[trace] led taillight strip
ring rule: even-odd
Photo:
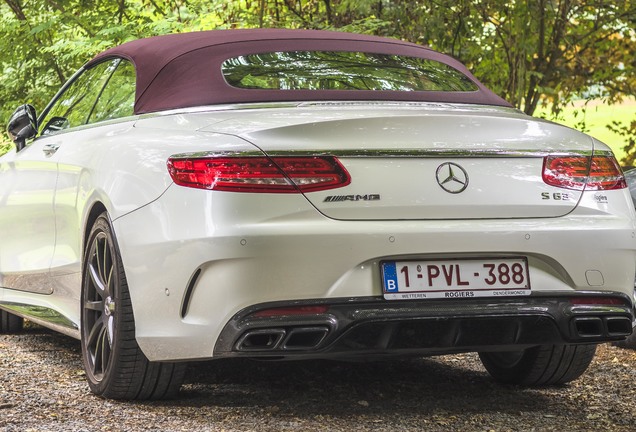
[[[189,158],[171,157],[168,161],[168,170],[174,182],[181,186],[219,191],[263,193],[300,193],[317,191],[347,186],[351,180],[350,175],[337,159],[331,156],[274,157],[256,156],[214,156]]]
[[[596,155],[594,156],[548,156],[544,158],[542,178],[546,184],[562,188],[577,190],[612,190],[626,188],[626,182],[621,169],[614,156],[608,155]]]

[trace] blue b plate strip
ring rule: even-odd
[[[382,270],[384,282],[384,291],[389,293],[394,292],[398,292],[398,282],[397,277],[396,262],[383,262],[382,265]]]

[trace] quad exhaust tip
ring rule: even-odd
[[[323,341],[329,333],[329,328],[325,326],[317,326],[315,327],[298,327],[287,329],[260,329],[247,331],[238,340],[236,344],[236,351],[273,351],[308,350],[317,348]]]
[[[589,316],[585,317],[575,317],[572,321],[572,335],[579,338],[591,338],[607,336],[616,337],[629,336],[632,331],[632,322],[630,318],[623,316],[612,316],[606,317]]]

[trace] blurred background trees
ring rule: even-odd
[[[454,56],[467,65],[478,78],[500,95],[528,114],[542,113],[556,116],[576,100],[600,100],[605,104],[616,104],[636,94],[636,0],[458,0],[451,2],[444,0],[91,0],[4,0],[0,5],[0,101],[0,117],[5,124],[16,105],[29,101],[40,111],[72,73],[95,54],[111,46],[137,38],[168,33],[227,28],[272,27],[324,29],[372,34],[398,38],[426,45]],[[622,163],[632,165],[636,156],[636,112],[633,121],[616,121],[608,126],[624,140],[626,153]]]

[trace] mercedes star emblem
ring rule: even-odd
[[[462,192],[467,188],[469,181],[467,172],[460,166],[454,163],[447,162],[442,164],[437,168],[436,173],[437,181],[441,188],[450,193],[456,194]]]

